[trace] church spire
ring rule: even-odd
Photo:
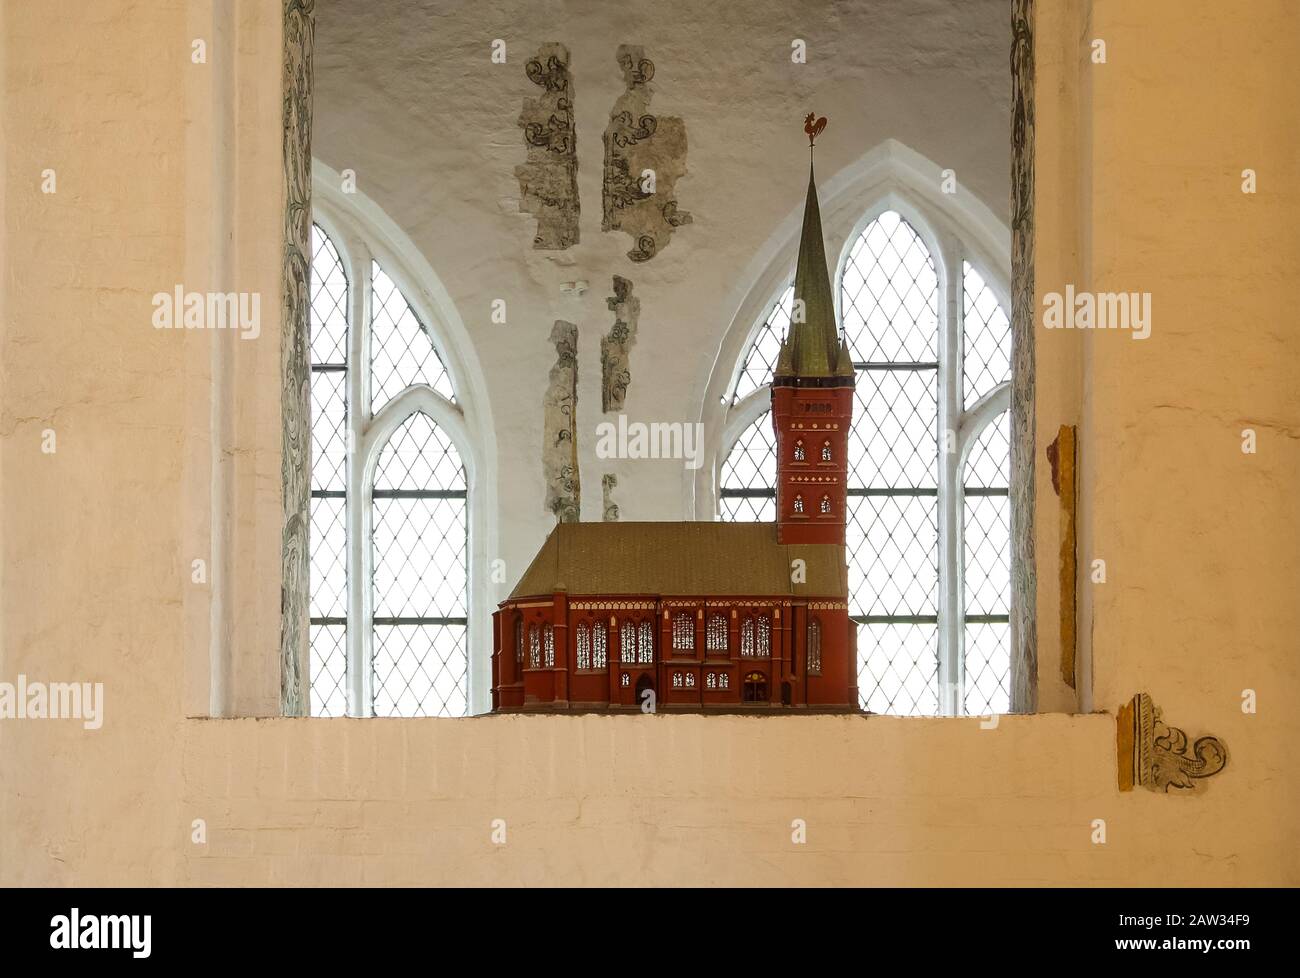
[[[834,303],[827,268],[817,192],[811,154],[815,139],[825,128],[826,120],[810,113],[805,120],[805,129],[810,141],[810,170],[794,287],[794,305],[789,336],[783,345],[776,375],[806,378],[827,378],[837,376],[841,352],[835,321]]]

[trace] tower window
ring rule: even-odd
[[[821,451],[821,462],[828,462],[832,461],[832,452],[830,442],[826,440],[823,444]]]
[[[831,510],[831,504],[829,496],[825,495],[821,498],[819,510],[821,514],[830,514]]]
[[[795,513],[804,513],[804,503],[801,495],[796,495],[794,500],[793,509]]]
[[[802,462],[806,460],[805,450],[802,440],[796,442],[794,449],[794,460]]]

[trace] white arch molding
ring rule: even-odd
[[[348,715],[368,716],[373,690],[371,669],[373,597],[370,586],[351,587],[351,580],[370,581],[373,572],[371,488],[378,457],[394,432],[414,413],[424,412],[451,440],[465,469],[468,507],[468,702],[471,715],[490,711],[491,611],[498,596],[490,579],[490,565],[497,548],[495,523],[490,517],[496,506],[496,443],[489,402],[475,393],[488,389],[476,352],[453,300],[423,255],[378,205],[361,193],[342,193],[340,175],[319,160],[313,160],[313,220],[321,225],[338,250],[349,282],[347,404],[360,420],[360,434],[347,462],[348,650]],[[423,383],[409,386],[372,414],[371,390],[362,388],[370,373],[353,367],[370,361],[369,328],[358,328],[370,322],[370,290],[359,285],[369,279],[372,258],[383,268],[426,328],[450,378],[457,399],[455,405]]]
[[[841,320],[842,279],[846,261],[863,231],[886,211],[896,211],[912,226],[930,253],[935,266],[938,297],[938,350],[940,362],[954,365],[938,374],[938,440],[942,448],[945,430],[955,433],[955,452],[940,451],[938,481],[941,504],[938,560],[954,570],[939,595],[940,713],[960,714],[965,588],[965,552],[962,519],[964,466],[973,445],[989,423],[1010,407],[1010,381],[1002,382],[965,409],[959,385],[950,380],[962,372],[964,318],[963,261],[974,265],[1004,310],[1010,311],[1011,231],[976,197],[958,184],[953,195],[942,192],[943,168],[896,141],[887,140],[819,187],[826,252],[836,256],[833,272],[837,323]],[[764,385],[732,405],[729,400],[749,351],[776,299],[792,280],[802,220],[802,204],[787,217],[750,264],[746,278],[750,285],[737,302],[737,309],[710,370],[701,416],[706,434],[705,464],[684,485],[686,510],[702,520],[719,519],[721,471],[738,438],[770,408],[770,389]]]

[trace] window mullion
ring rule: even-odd
[[[960,260],[955,243],[951,239],[943,241],[940,259],[944,270],[939,345],[938,395],[939,407],[938,457],[939,621],[938,647],[939,657],[939,714],[949,716],[960,715],[962,699],[962,619],[960,457],[957,442],[962,410],[962,306]]]
[[[353,239],[349,248],[350,262],[349,276],[352,286],[349,296],[348,369],[346,389],[347,426],[347,482],[346,515],[348,551],[347,572],[348,627],[347,632],[347,712],[350,717],[371,716],[373,700],[370,663],[372,632],[369,616],[371,568],[368,517],[364,487],[365,442],[363,437],[369,413],[368,397],[369,381],[368,342],[370,298],[370,254],[362,242]]]

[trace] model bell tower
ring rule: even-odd
[[[810,172],[798,255],[790,329],[782,344],[771,387],[772,412],[777,454],[777,540],[783,544],[845,544],[848,434],[852,417],[855,373],[847,341],[840,338],[835,321],[835,307],[827,269],[817,193],[811,159],[812,145],[827,123],[810,112],[804,126],[810,141]]]

